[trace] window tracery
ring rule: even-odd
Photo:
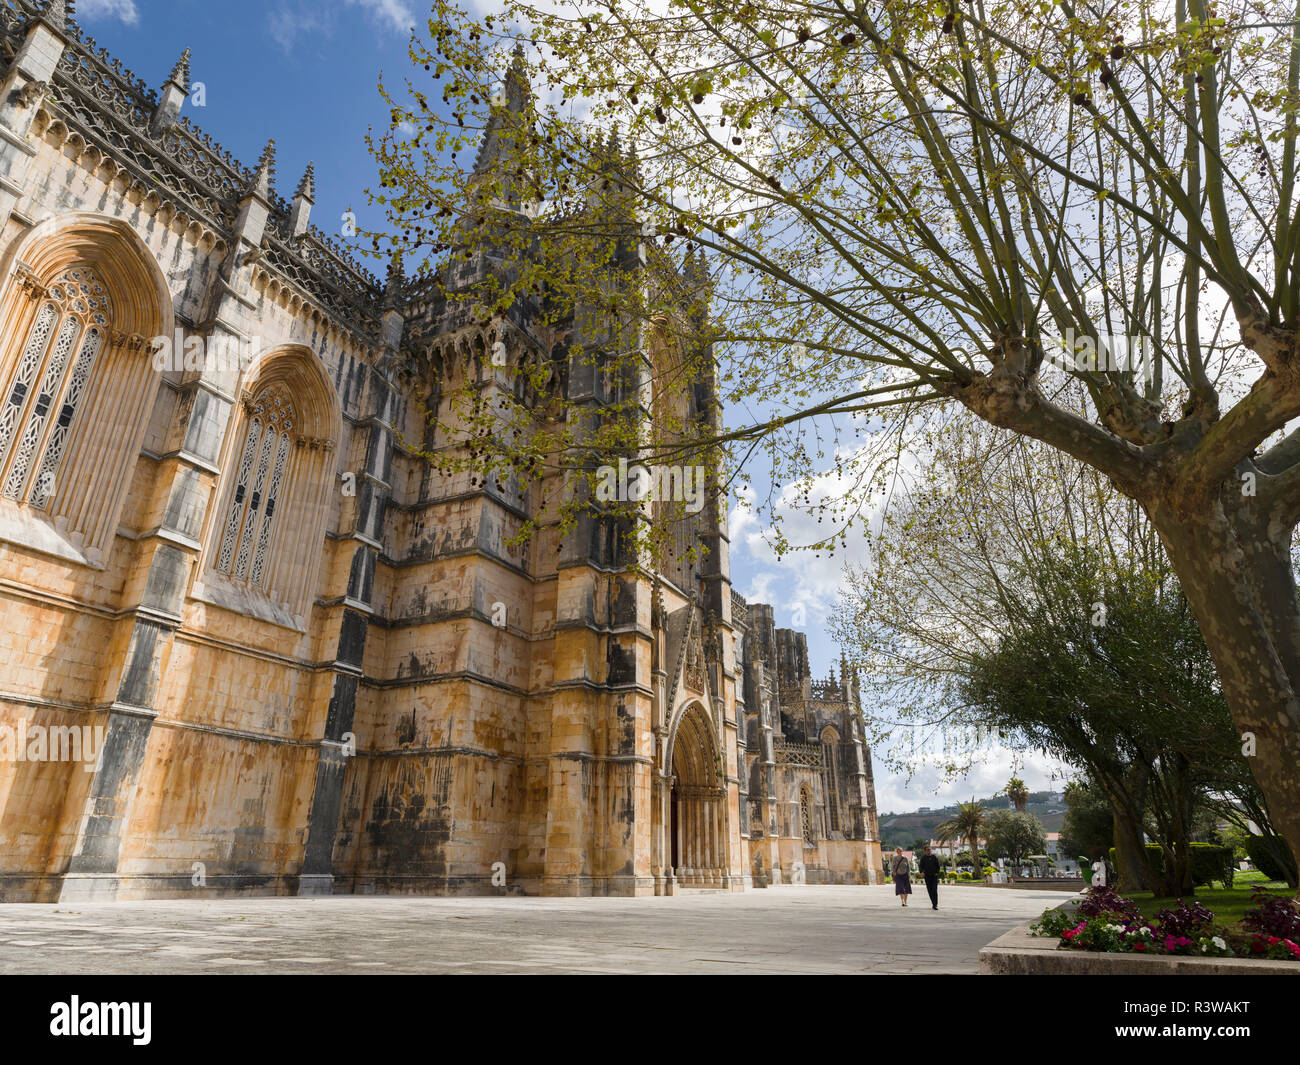
[[[235,580],[255,586],[263,586],[276,518],[285,486],[285,475],[291,453],[297,441],[297,416],[292,398],[283,386],[272,385],[263,389],[247,403],[248,419],[233,490],[228,503],[215,569]]]
[[[91,376],[110,327],[110,299],[92,268],[81,264],[62,272],[41,296],[41,302],[0,407],[0,496],[46,510],[56,490],[56,477]]]

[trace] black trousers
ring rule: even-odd
[[[928,893],[933,907],[937,908],[938,895],[937,897],[938,878],[934,876],[926,876],[924,879],[926,887]]]

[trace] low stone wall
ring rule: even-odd
[[[1300,963],[1262,959],[1222,958],[1092,952],[1063,948],[1055,938],[1029,935],[1030,922],[1026,922],[997,938],[978,953],[980,974],[1005,975],[1300,975]]]
[[[996,885],[1024,889],[1047,890],[1063,891],[1073,893],[1083,892],[1088,883],[1079,878],[1042,879],[1024,878],[1014,878],[1004,885]]]
[[[1079,880],[1040,880],[1027,879],[996,883],[986,881],[969,881],[941,882],[940,887],[977,887],[1013,889],[1053,890],[1074,893],[1082,892],[1085,885]]]

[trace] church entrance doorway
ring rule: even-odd
[[[671,762],[673,784],[670,793],[670,849],[671,861],[678,883],[688,887],[722,886],[726,863],[725,792],[719,781],[719,762],[715,752],[711,730],[703,708],[697,703],[688,708],[679,721],[673,740]]]

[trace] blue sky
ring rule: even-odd
[[[311,220],[326,232],[337,237],[345,209],[355,210],[362,225],[379,225],[381,217],[366,207],[364,189],[373,183],[375,170],[363,140],[368,127],[386,128],[389,114],[375,87],[380,72],[395,82],[412,68],[406,52],[410,26],[428,21],[423,4],[404,0],[138,0],[80,0],[76,16],[82,29],[148,85],[160,88],[183,49],[192,49],[191,81],[204,84],[204,107],[186,101],[183,113],[247,166],[255,162],[269,138],[277,140],[277,192],[289,197],[309,160],[315,161],[316,199]],[[839,651],[825,634],[825,622],[839,584],[842,557],[795,555],[778,562],[764,544],[763,527],[748,513],[732,510],[732,566],[734,586],[750,600],[774,604],[777,626],[799,628],[808,634],[812,672],[818,680],[839,664]],[[968,778],[946,784],[924,772],[909,783],[885,774],[877,758],[876,782],[879,810],[902,810],[991,793],[1004,785],[1012,767],[1010,752],[991,752]],[[1032,789],[1049,786],[1048,767],[1036,757],[1020,770]],[[789,527],[798,530],[800,518],[792,513]],[[383,272],[369,259],[363,263],[372,272]],[[870,700],[870,684],[864,684],[863,700]],[[816,525],[807,518],[810,540]]]

